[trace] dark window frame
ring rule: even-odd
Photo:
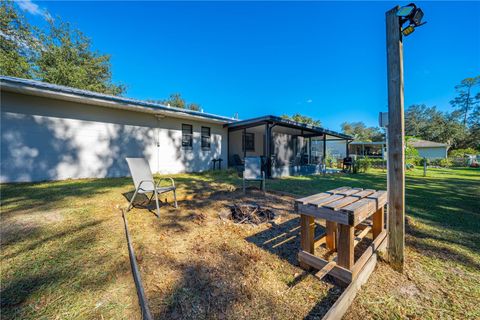
[[[193,147],[193,125],[189,124],[182,124],[182,128],[181,126],[182,132],[182,148],[185,149],[192,149]]]
[[[209,127],[202,126],[201,129],[201,146],[202,150],[210,150],[211,148],[211,128]],[[208,131],[208,133],[207,133],[203,131]]]
[[[254,152],[255,150],[255,134],[253,133],[247,133],[249,132],[242,134],[242,151],[250,152]],[[251,137],[251,141],[247,141],[247,137]]]

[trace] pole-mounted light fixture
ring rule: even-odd
[[[405,36],[407,36],[414,32],[415,28],[427,23],[422,21],[424,15],[423,11],[419,8],[413,3],[411,3],[402,7],[398,10],[396,14],[400,19],[401,32]],[[405,27],[402,26],[408,21],[408,25]]]

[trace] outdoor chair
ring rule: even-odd
[[[244,169],[244,164],[242,160],[238,154],[234,154],[231,158],[231,163],[234,168],[236,168],[238,174],[240,175],[240,174]]]
[[[245,160],[243,176],[243,192],[246,193],[246,181],[260,181],[261,185],[261,190],[265,191],[265,173],[262,169],[262,162],[261,157],[245,157]]]
[[[151,197],[149,199],[149,204],[154,196],[155,196],[157,217],[160,218],[160,213],[158,195],[168,192],[172,191],[174,198],[174,205],[177,209],[176,189],[174,180],[172,178],[168,178],[171,182],[171,186],[160,187],[160,180],[157,182],[155,182],[148,163],[145,158],[126,158],[133,181],[135,188],[135,192],[131,199],[128,207],[127,212],[133,207],[133,203],[135,199],[138,194],[146,194],[151,193]]]

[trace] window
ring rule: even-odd
[[[211,141],[210,139],[211,135],[210,131],[210,127],[203,127],[202,125],[201,130],[201,148],[204,149],[209,150],[211,145]]]
[[[193,129],[192,125],[184,124],[182,124],[182,148],[188,149],[192,148],[193,142]]]
[[[243,135],[242,144],[242,151],[255,151],[254,140],[254,133],[246,133]]]

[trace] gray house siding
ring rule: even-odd
[[[428,159],[443,159],[447,158],[447,147],[416,147],[420,156],[420,157],[424,157]]]
[[[2,91],[1,96],[1,153],[0,182],[19,182],[66,179],[71,178],[95,178],[128,176],[129,172],[124,157],[146,157],[153,171],[163,173],[196,172],[211,169],[211,159],[221,157],[226,159],[227,142],[226,131],[221,124],[169,117],[159,118],[152,114],[116,109],[54,99]],[[193,147],[187,150],[181,147],[182,131],[182,123],[193,125]],[[200,134],[202,126],[211,127],[211,150],[201,150]]]

